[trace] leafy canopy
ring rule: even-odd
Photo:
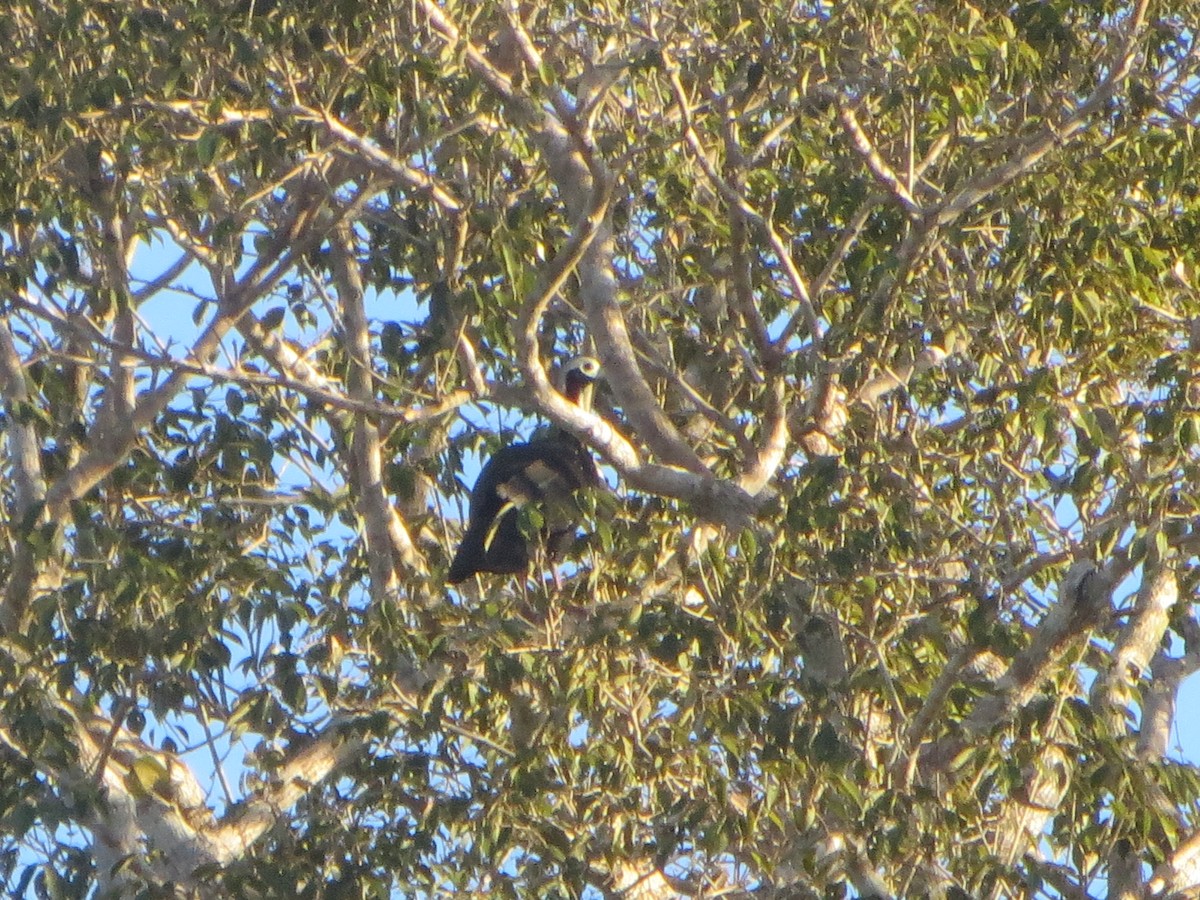
[[[0,23],[0,390],[4,412],[0,624],[0,868],[14,893],[83,897],[93,888],[136,894],[339,896],[1085,896],[1099,884],[1155,896],[1193,887],[1195,770],[1167,753],[1176,693],[1196,665],[1197,294],[1196,3],[1188,2],[538,3],[16,0]],[[604,462],[615,493],[586,497],[590,536],[557,592],[542,575],[444,588],[478,461],[543,418],[580,435]],[[599,355],[608,374],[597,417],[571,408],[551,386],[554,365],[583,350]]]

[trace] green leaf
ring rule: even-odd
[[[213,164],[224,140],[219,130],[214,127],[209,127],[202,132],[196,144],[196,153],[199,164],[203,166],[209,166]]]

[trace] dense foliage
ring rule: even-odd
[[[1188,897],[1200,884],[1197,770],[1169,754],[1178,689],[1200,664],[1196,615],[1200,298],[1192,284],[1200,240],[1197,3],[1099,2],[440,2],[436,0],[12,0],[0,26],[0,382],[4,516],[0,558],[0,869],[16,896],[390,896]],[[545,572],[444,586],[478,461],[542,420],[571,430],[597,453],[613,491],[584,497],[588,532],[556,589]],[[552,387],[556,366],[581,351],[597,355],[607,372],[595,414],[572,406]]]

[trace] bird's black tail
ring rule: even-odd
[[[458,584],[477,572],[485,557],[484,547],[480,536],[471,534],[469,530],[465,535],[452,561],[446,577],[447,584]]]

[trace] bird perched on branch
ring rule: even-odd
[[[531,562],[529,541],[521,526],[519,510],[528,503],[538,503],[542,521],[541,534],[548,560],[560,558],[575,538],[578,516],[574,492],[599,485],[602,481],[591,453],[577,438],[558,427],[549,427],[539,438],[502,448],[487,461],[471,493],[468,525],[447,575],[447,583],[456,584],[479,572],[510,574],[527,572]],[[583,409],[590,408],[595,379],[599,376],[599,363],[591,357],[578,357],[567,364],[563,371],[563,395]]]

